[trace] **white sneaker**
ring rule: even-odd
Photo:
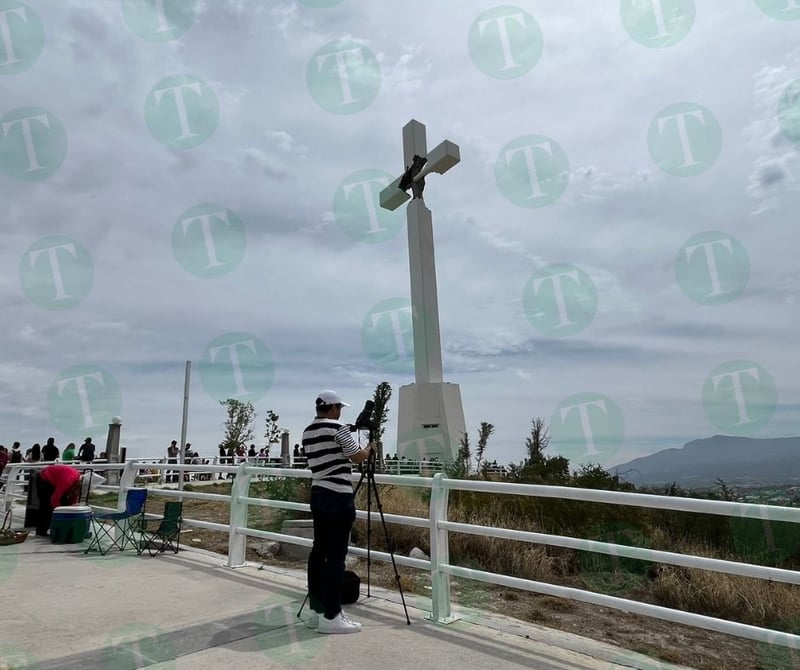
[[[333,619],[328,619],[324,616],[319,618],[318,632],[324,634],[341,634],[356,633],[361,631],[361,625],[344,618],[341,612]]]
[[[354,620],[347,615],[344,611],[341,611],[341,617],[346,621],[356,626],[359,630],[359,631],[362,630],[362,625],[361,623]]]
[[[312,629],[317,629],[319,624],[320,615],[312,610],[309,617],[305,621],[307,628]]]

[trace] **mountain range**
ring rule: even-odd
[[[712,487],[718,479],[739,486],[800,485],[800,437],[772,438],[761,439],[735,436],[715,435],[709,438],[690,441],[680,448],[670,448],[611,467],[608,472],[636,485],[676,483],[687,488]]]

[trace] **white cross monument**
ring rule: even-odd
[[[443,382],[434,247],[431,212],[426,206],[422,197],[426,175],[432,172],[443,174],[460,161],[459,146],[445,140],[428,153],[425,125],[412,119],[403,129],[405,173],[380,192],[380,204],[384,209],[394,210],[411,198],[406,191],[410,188],[413,196],[406,209],[408,233],[415,373],[415,383],[399,387],[397,456],[437,458],[444,461],[455,459],[460,441],[466,430],[460,390],[457,384]]]

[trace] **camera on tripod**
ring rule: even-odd
[[[364,407],[357,417],[354,424],[350,424],[350,428],[352,432],[360,430],[367,430],[369,433],[369,442],[373,442],[377,428],[376,424],[372,417],[375,403],[371,400],[366,400]]]

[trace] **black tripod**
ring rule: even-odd
[[[400,578],[395,560],[394,554],[376,484],[374,477],[375,472],[376,454],[374,450],[369,454],[365,465],[361,463],[361,475],[353,494],[357,494],[365,479],[367,483],[367,597],[371,597],[370,590],[371,558],[371,507],[372,495],[374,495],[381,521],[388,551],[390,555],[396,581],[405,613],[407,624],[411,623],[408,614]],[[374,440],[370,429],[370,443]]]

